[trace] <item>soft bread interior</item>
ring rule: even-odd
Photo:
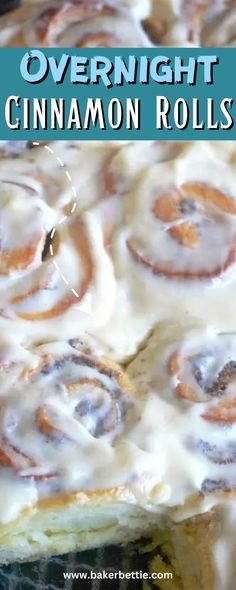
[[[0,527],[0,563],[7,563],[15,561],[25,561],[37,559],[42,557],[65,553],[76,550],[83,550],[111,544],[121,544],[137,539],[146,532],[156,529],[156,516],[137,505],[130,505],[120,501],[108,502],[104,499],[97,503],[91,502],[91,505],[85,505],[74,502],[69,504],[65,501],[58,505],[48,504],[31,509],[26,509],[18,519]]]

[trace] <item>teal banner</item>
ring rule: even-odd
[[[1,86],[0,109],[0,140],[60,140],[64,139],[109,140],[196,140],[211,139],[217,140],[236,139],[236,94],[235,73],[236,49],[166,49],[162,47],[153,49],[31,49],[0,49]]]

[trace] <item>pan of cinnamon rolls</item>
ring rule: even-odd
[[[218,144],[211,142],[162,144],[153,142],[115,144],[52,142],[49,153],[44,144],[19,146],[18,154],[13,146],[3,145],[0,172],[1,207],[0,310],[0,493],[9,500],[0,513],[1,562],[6,563],[114,543],[124,543],[146,534],[168,533],[177,556],[176,544],[188,542],[189,526],[194,537],[207,518],[214,530],[211,542],[211,563],[215,578],[219,579],[218,546],[234,548],[229,525],[235,508],[236,414],[235,380],[236,374],[235,266],[236,262],[236,147],[234,142]],[[198,586],[202,588],[232,588],[234,561],[230,562],[226,586]],[[77,190],[74,196],[59,161],[65,164]],[[180,574],[187,585],[191,573],[188,569]],[[176,557],[177,567],[182,568],[181,559]],[[198,562],[203,561],[202,546]]]
[[[234,590],[236,554],[235,530],[236,514],[236,308],[236,142],[95,142],[65,141],[46,143],[1,141],[0,150],[0,561],[4,564],[130,541],[149,535],[158,549],[164,543],[181,590]],[[234,0],[119,0],[27,0],[16,4],[0,18],[0,46],[5,47],[189,47],[236,46],[236,4]],[[152,564],[161,563],[160,555]]]

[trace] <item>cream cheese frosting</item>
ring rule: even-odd
[[[217,511],[217,534],[213,544],[213,562],[215,573],[215,589],[220,590],[233,590],[235,571],[235,462],[236,458],[235,431],[236,418],[235,409],[235,333],[219,333],[200,324],[196,326],[178,323],[163,325],[157,328],[146,347],[129,366],[128,373],[141,395],[146,396],[146,407],[143,413],[144,420],[136,426],[135,439],[137,434],[144,443],[142,448],[152,453],[155,446],[157,455],[162,458],[163,478],[170,494],[164,499],[164,506],[173,506],[172,517],[176,522],[213,509]]]
[[[90,348],[75,341],[46,344],[26,350],[2,344],[1,351],[1,429],[0,461],[1,465],[1,490],[5,491],[14,481],[15,499],[13,493],[2,518],[2,523],[11,521],[27,506],[33,506],[40,498],[54,497],[57,493],[120,489],[127,501],[130,493],[133,501],[160,515],[160,524],[163,517],[179,521],[192,515],[205,512],[216,506],[227,507],[229,494],[236,486],[233,470],[236,454],[235,441],[234,376],[235,334],[222,334],[199,326],[168,325],[157,328],[145,348],[129,366],[127,378],[118,366],[92,352]]]
[[[221,158],[221,147],[210,143],[200,143],[179,147],[180,153],[175,157],[166,161],[153,163],[149,155],[149,166],[145,165],[144,157],[140,159],[139,171],[135,172],[135,165],[129,155],[138,150],[130,146],[124,147],[115,160],[121,176],[125,173],[126,165],[134,176],[129,190],[119,202],[121,210],[118,223],[114,225],[109,250],[114,264],[116,280],[116,303],[114,312],[102,334],[102,339],[110,354],[120,361],[132,356],[149,331],[157,322],[180,315],[184,319],[194,317],[225,330],[234,327],[235,255],[235,184],[234,145],[229,145]],[[99,219],[101,207],[98,203],[94,210]],[[153,145],[149,147],[152,151],[156,149]],[[123,331],[123,325],[127,326],[127,331]]]
[[[0,324],[6,329],[8,325],[17,341],[38,341],[52,338],[56,333],[60,338],[81,335],[85,329],[97,339],[99,350],[122,362],[136,353],[138,347],[156,323],[181,313],[184,318],[195,317],[226,330],[234,326],[236,173],[234,143],[166,143],[150,142],[92,145],[63,142],[59,145],[51,144],[51,156],[43,146],[28,149],[14,159],[14,176],[11,156],[1,159],[0,171],[2,202],[1,215],[3,238],[1,278],[1,305]],[[84,251],[80,232],[90,246]],[[94,163],[92,171],[90,165],[91,157]],[[65,164],[62,169],[58,160]],[[67,171],[72,181],[68,182]],[[75,197],[72,188],[76,189]]]
[[[234,391],[235,375],[235,333],[217,333],[212,329],[201,326],[194,330],[191,326],[187,327],[180,324],[168,324],[157,329],[145,348],[129,366],[128,373],[142,395],[152,392],[152,398],[156,394],[160,408],[150,408],[149,419],[154,425],[147,428],[149,444],[164,444],[164,439],[168,448],[166,456],[171,461],[163,479],[166,483],[170,482],[172,505],[183,504],[188,496],[195,492],[199,491],[206,496],[223,491],[234,489],[236,484],[233,467],[236,457],[235,434],[235,424],[236,420]],[[153,434],[159,420],[163,427],[157,426],[158,435]],[[179,450],[187,452],[186,457],[179,455]],[[157,455],[164,456],[166,451],[157,451]],[[173,454],[176,459],[176,471],[173,465]],[[181,473],[179,481],[175,482],[180,469]],[[161,431],[163,435],[163,443],[161,443]],[[143,440],[147,440],[143,435]]]
[[[45,344],[27,351],[1,344],[1,406],[0,493],[4,495],[11,487],[8,504],[4,504],[4,514],[0,513],[1,523],[7,522],[15,518],[25,506],[31,506],[43,497],[52,497],[59,493],[88,492],[125,486],[124,495],[131,494],[134,499],[144,505],[150,502],[155,510],[155,503],[164,496],[162,486],[156,488],[160,482],[160,475],[156,469],[156,458],[129,439],[129,432],[140,418],[140,407],[131,383],[118,366],[94,354],[78,341]]]
[[[72,337],[82,333],[86,328],[105,323],[113,308],[114,279],[112,266],[103,246],[103,238],[98,225],[91,215],[86,214],[82,221],[77,215],[60,226],[60,231],[56,230],[57,239],[50,239],[51,252],[44,258],[42,250],[34,252],[36,246],[28,247],[25,255],[29,261],[27,268],[24,259],[20,269],[20,273],[11,274],[11,268],[7,277],[3,278],[0,286],[1,298],[1,308],[0,323],[2,331],[9,330],[16,340],[21,341],[33,340],[37,342],[68,334]],[[19,260],[21,256],[21,250],[13,249],[11,255],[14,266],[19,266]],[[31,263],[31,253],[35,255]]]

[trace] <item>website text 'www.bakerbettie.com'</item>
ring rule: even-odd
[[[94,579],[103,580],[120,580],[124,579],[155,580],[172,580],[174,575],[170,572],[152,572],[152,573],[140,571],[132,571],[128,572],[116,571],[116,572],[104,570],[98,571],[91,570],[87,572],[84,571],[82,572],[73,571],[69,572],[63,572],[63,576],[65,580],[96,580]]]

